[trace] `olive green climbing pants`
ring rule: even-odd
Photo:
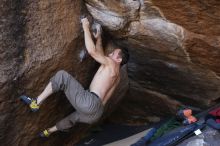
[[[52,88],[53,92],[56,92],[62,90],[65,94],[69,101],[76,110],[76,111],[71,114],[57,123],[56,125],[57,129],[62,131],[70,128],[75,125],[76,122],[79,122],[91,124],[97,121],[101,116],[104,110],[104,108],[102,104],[101,99],[94,93],[84,89],[80,83],[68,73],[62,70],[57,72],[55,76],[52,77],[50,81],[52,82]]]

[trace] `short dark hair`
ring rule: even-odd
[[[122,60],[121,65],[120,63],[121,66],[127,63],[129,59],[129,54],[127,49],[125,48],[123,48],[119,47],[121,51],[120,51],[119,55],[121,56]]]
[[[122,66],[123,65],[127,63],[129,59],[129,54],[128,49],[124,47],[117,42],[117,44],[115,41],[111,40],[109,40],[108,45],[110,50],[109,51],[111,52],[118,48],[119,49],[121,50],[119,54],[122,59],[122,61],[120,65]]]

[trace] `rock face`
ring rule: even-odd
[[[62,134],[54,135],[49,141],[41,141],[37,136],[38,132],[55,124],[73,111],[73,109],[62,93],[57,93],[48,98],[42,105],[39,113],[31,113],[27,107],[18,100],[19,95],[25,94],[34,97],[38,96],[40,92],[44,89],[49,80],[58,70],[62,69],[67,71],[74,76],[86,88],[87,88],[98,66],[98,64],[90,57],[84,58],[83,52],[85,51],[84,40],[79,19],[82,12],[85,6],[81,1],[66,0],[62,1],[57,0],[53,1],[32,1],[10,0],[1,2],[1,11],[0,9],[1,21],[0,28],[2,32],[0,38],[0,55],[1,59],[0,80],[0,137],[0,145],[20,145],[24,146],[31,145],[60,145],[67,144],[79,140],[80,136],[77,131],[86,131],[89,126],[77,126],[78,129],[69,134]],[[123,90],[119,96],[127,92]],[[120,89],[126,89],[126,84]],[[82,136],[85,133],[81,132]],[[76,132],[77,136],[73,134]]]
[[[62,93],[56,94],[46,100],[39,113],[32,113],[28,112],[28,108],[20,103],[17,99],[18,96],[24,93],[33,97],[38,95],[46,85],[51,77],[60,69],[64,69],[73,75],[87,88],[97,68],[97,63],[90,57],[83,58],[83,52],[85,49],[83,36],[79,19],[80,15],[89,12],[94,19],[103,25],[105,33],[109,35],[116,40],[118,44],[125,47],[129,50],[130,58],[128,65],[129,90],[125,96],[127,86],[126,73],[123,74],[125,78],[112,99],[106,108],[106,114],[114,110],[117,105],[120,108],[117,112],[120,116],[119,118],[116,113],[112,118],[124,122],[123,119],[132,120],[127,116],[129,112],[134,116],[150,116],[143,121],[156,121],[158,117],[175,113],[176,108],[181,105],[188,105],[196,107],[204,108],[213,104],[219,101],[220,93],[220,71],[219,67],[220,59],[220,23],[219,16],[220,2],[216,0],[193,1],[189,0],[183,2],[179,2],[172,0],[165,2],[162,0],[113,0],[109,1],[93,0],[87,0],[83,1],[75,0],[65,0],[61,1],[57,0],[50,1],[44,0],[37,1],[27,0],[2,0],[0,12],[1,18],[0,28],[1,32],[0,37],[0,56],[1,60],[0,77],[0,141],[2,145],[37,145],[73,145],[80,137],[79,133],[84,134],[89,126],[76,126],[73,131],[68,134],[56,134],[47,141],[42,141],[36,138],[37,133],[43,129],[51,126],[70,113],[73,109]],[[117,104],[124,96],[124,101],[119,105]]]
[[[160,116],[175,113],[176,108],[181,105],[190,105],[196,107],[204,108],[213,104],[218,101],[220,93],[219,63],[220,53],[219,19],[219,14],[220,2],[216,0],[199,2],[188,0],[183,2],[171,1],[167,2],[158,0],[152,1],[146,0],[106,1],[86,0],[88,9],[94,18],[98,21],[122,44],[128,48],[131,56],[128,66],[128,71],[130,82],[130,86],[129,91],[125,98],[123,106],[117,112],[124,111],[135,114],[130,107],[135,106],[136,111],[141,110],[148,114],[156,115]],[[111,7],[117,3],[116,7]]]

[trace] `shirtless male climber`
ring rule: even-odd
[[[97,121],[102,115],[104,108],[104,106],[111,96],[113,92],[118,84],[120,79],[120,66],[127,62],[127,53],[124,53],[123,49],[119,49],[117,46],[109,55],[105,56],[102,46],[101,27],[98,23],[96,26],[96,33],[93,33],[96,42],[93,41],[92,36],[90,32],[90,24],[87,18],[81,19],[82,25],[84,32],[85,45],[88,52],[95,60],[101,64],[92,81],[90,85],[89,90],[85,90],[79,82],[73,77],[68,73],[62,70],[57,72],[50,80],[50,81],[42,93],[36,98],[31,98],[23,95],[19,97],[29,106],[32,111],[38,111],[40,106],[45,99],[50,95],[55,92],[62,90],[65,94],[69,101],[76,110],[68,116],[60,121],[54,126],[43,131],[40,134],[41,137],[49,137],[49,135],[56,131],[63,131],[68,129],[75,125],[76,122],[79,122],[91,124]]]

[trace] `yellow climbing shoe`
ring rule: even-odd
[[[39,110],[39,105],[37,104],[37,100],[33,99],[32,98],[30,105],[29,106],[33,112],[35,112]]]
[[[39,136],[43,138],[48,138],[50,134],[46,128],[44,131],[40,132]]]
[[[31,98],[25,95],[23,95],[19,97],[21,101],[22,100],[25,104],[29,105],[29,106],[33,112],[35,112],[39,110],[39,105],[37,103],[37,98]]]

